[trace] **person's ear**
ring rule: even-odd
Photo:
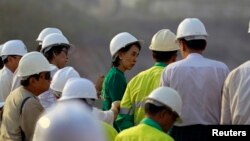
[[[120,52],[118,54],[119,59],[122,60],[123,58],[124,53]]]

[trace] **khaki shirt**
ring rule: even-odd
[[[21,86],[10,93],[10,94],[7,98],[5,103],[2,122],[0,140],[3,141],[20,141],[21,139],[21,129],[22,129],[26,137],[26,141],[31,141],[34,131],[36,123],[40,115],[43,111],[43,108],[38,99],[30,92],[25,89]],[[22,105],[23,100],[28,97],[31,97],[24,103],[22,111],[22,115],[20,115],[21,103]]]

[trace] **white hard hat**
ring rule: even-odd
[[[2,108],[4,106],[5,102],[0,102],[0,108]]]
[[[62,92],[65,85],[68,79],[77,77],[78,78],[80,77],[79,73],[72,67],[65,67],[61,69],[56,72],[53,77],[50,85],[50,88],[55,91]]]
[[[24,43],[22,42],[24,41],[18,40],[9,40],[11,41],[7,41],[6,44],[5,42],[2,48],[1,55],[1,56],[16,55],[22,56],[26,54],[27,53],[27,49]]]
[[[51,66],[46,58],[39,52],[33,51],[35,52],[30,52],[24,55],[21,59],[19,63],[18,69],[17,72],[17,76],[20,77],[24,77],[29,76],[35,74],[39,74],[40,72],[49,71],[53,70],[55,68]]]
[[[0,58],[2,55],[1,54],[3,46],[3,45],[4,44],[0,45]]]
[[[49,27],[48,28],[44,28],[40,33],[37,39],[36,40],[36,41],[41,42],[42,42],[47,35],[54,33],[63,34],[61,30],[57,28]]]
[[[183,20],[179,25],[177,31],[177,37],[176,37],[177,39],[184,38],[187,40],[204,39],[206,39],[208,35],[207,33],[204,25],[199,19],[195,18],[187,18]]]
[[[180,116],[182,108],[182,101],[180,96],[177,91],[169,87],[159,87],[152,91],[148,97],[147,98],[146,103],[148,102],[157,105],[157,103],[162,104],[170,108],[174,111]],[[158,106],[160,106],[159,104]]]
[[[59,45],[65,45],[69,47],[70,47],[69,41],[67,39],[64,35],[56,33],[52,33],[52,34],[47,35],[44,39],[42,43],[42,45],[41,52],[44,53],[50,50],[51,48],[51,47]]]
[[[130,43],[134,43],[136,42],[141,43],[141,41],[140,41],[132,35],[131,34],[126,32],[123,32],[118,34],[114,37],[113,38],[110,43],[110,52],[112,57],[122,48],[123,48],[127,45],[132,44]]]
[[[98,99],[97,97],[97,93],[95,87],[95,86],[90,80],[83,78],[70,78],[66,83],[63,89],[62,95],[60,99],[59,100],[75,99],[78,98],[94,99]]]
[[[149,47],[150,50],[157,51],[174,51],[179,50],[179,47],[177,43],[176,42],[176,37],[174,33],[173,33],[168,29],[163,29],[159,31],[153,36],[153,37],[151,41],[151,45]]]
[[[41,116],[37,122],[36,125],[34,133],[33,141],[104,141],[104,134],[98,120],[96,118],[91,112],[89,108],[83,103],[81,103],[78,101],[62,101],[64,102],[59,102],[52,107]]]

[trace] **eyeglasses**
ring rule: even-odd
[[[49,72],[44,72],[44,77],[42,77],[46,80],[51,80],[51,73]],[[39,75],[41,78],[42,74],[41,76],[42,73],[40,73]]]

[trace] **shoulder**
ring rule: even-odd
[[[212,66],[219,68],[223,68],[224,69],[229,70],[227,65],[224,63],[220,61],[206,58],[205,59],[208,65],[209,64]]]
[[[231,71],[228,76],[228,78],[234,77],[238,77],[238,79],[240,75],[244,75],[247,74],[247,76],[250,72],[250,61],[248,61],[244,63],[239,66]]]

